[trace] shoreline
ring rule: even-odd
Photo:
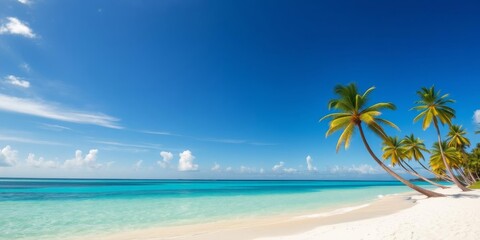
[[[356,205],[346,204],[338,206],[319,209],[312,211],[282,215],[231,220],[225,220],[207,223],[165,227],[157,227],[120,232],[104,235],[82,236],[71,240],[84,239],[98,240],[102,239],[109,240],[146,239],[153,240],[158,239],[193,240],[224,239],[226,235],[231,240],[255,239],[258,238],[283,236],[302,233],[312,230],[320,226],[336,224],[390,215],[415,205],[414,192],[408,192],[389,195]]]

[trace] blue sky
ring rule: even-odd
[[[350,149],[335,153],[336,135],[326,139],[327,122],[318,122],[319,118],[328,113],[327,103],[333,96],[334,85],[356,82],[362,90],[375,85],[372,101],[391,101],[397,105],[398,111],[386,112],[384,117],[393,121],[401,128],[401,132],[389,130],[390,134],[402,136],[413,132],[425,140],[429,147],[435,139],[433,128],[423,132],[421,126],[412,122],[415,112],[408,110],[413,106],[418,88],[434,85],[457,101],[453,106],[457,111],[455,122],[466,128],[473,143],[479,142],[480,136],[471,134],[476,128],[474,112],[479,109],[480,45],[480,4],[473,2],[423,1],[134,1],[85,1],[5,0],[0,3],[0,146],[0,176],[14,177],[104,177],[127,178],[255,178],[296,179],[388,179],[369,157],[357,135]],[[379,154],[380,142],[374,135],[367,135]],[[306,160],[308,155],[311,159],[309,167]]]

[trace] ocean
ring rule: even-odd
[[[317,211],[322,209],[361,204],[375,200],[380,196],[410,191],[398,181],[315,181],[217,180],[116,180],[94,179],[0,179],[0,239],[65,239],[70,237],[112,233],[152,227],[162,227],[227,220],[242,219]],[[434,188],[423,182],[416,183],[432,189]]]

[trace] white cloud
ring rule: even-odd
[[[19,113],[63,121],[84,124],[88,124],[101,126],[110,128],[121,129],[122,127],[117,124],[118,119],[101,113],[95,113],[83,112],[58,106],[57,104],[48,103],[40,100],[21,98],[0,94],[0,110]]]
[[[280,162],[277,164],[276,164],[272,167],[272,171],[276,171],[281,170],[284,166],[284,162],[280,161],[282,162]]]
[[[8,144],[7,146],[3,148],[0,152],[0,167],[8,167],[16,165],[17,161],[17,151],[12,149]]]
[[[38,157],[40,158],[36,159],[34,154],[30,153],[29,154],[26,160],[27,166],[31,167],[40,168],[55,168],[59,167],[59,164],[57,162],[50,160],[44,160],[44,158],[42,157]]]
[[[297,172],[297,169],[291,168],[284,168],[283,171],[287,173],[293,173]]]
[[[280,172],[291,173],[297,172],[297,169],[291,168],[285,168],[285,163],[282,161],[277,164],[276,164],[272,167],[272,171],[276,172]]]
[[[263,174],[265,171],[263,168],[260,168],[259,173]]]
[[[214,164],[211,169],[211,171],[218,172],[221,170],[220,167],[221,166],[217,163],[214,163]]]
[[[30,82],[22,79],[19,77],[13,75],[9,75],[5,77],[5,81],[9,84],[19,87],[24,88],[29,88],[30,86]]]
[[[91,149],[87,155],[84,158],[81,150],[76,150],[75,154],[75,158],[71,159],[65,161],[64,166],[70,168],[84,167],[93,168],[97,168],[101,167],[101,164],[96,163],[96,162],[98,151],[97,149]]]
[[[8,22],[4,23],[0,26],[0,34],[8,34],[19,35],[30,38],[35,38],[36,36],[33,32],[31,28],[29,26],[22,22],[18,19],[14,17],[7,17]]]
[[[254,168],[243,166],[241,166],[240,169],[240,173],[254,173],[256,170]]]
[[[226,168],[225,170],[226,172],[230,172],[234,169],[230,166]]]
[[[330,173],[337,174],[349,173],[364,174],[375,174],[379,172],[378,170],[367,164],[363,164],[356,166],[357,165],[353,165],[349,167],[344,166],[340,166],[336,165],[330,169]]]
[[[26,5],[30,5],[32,2],[29,0],[18,0],[19,3]]]
[[[306,158],[307,167],[308,171],[315,171],[318,169],[314,166],[313,165],[313,160],[309,154]]]
[[[475,111],[474,114],[473,118],[475,123],[480,124],[480,109],[479,109]]]
[[[173,158],[173,154],[170,152],[162,151],[161,150],[160,155],[162,158],[162,160],[157,162],[162,168],[166,168],[170,166],[170,163]]]
[[[178,166],[178,170],[181,171],[194,171],[198,170],[198,164],[194,164],[193,162],[195,158],[195,157],[190,150],[186,150],[179,154],[180,157]]]

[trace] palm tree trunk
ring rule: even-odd
[[[406,166],[408,166],[411,170],[413,172],[411,172],[404,167],[402,163],[402,161],[399,162],[399,163],[402,168],[403,168],[408,172],[414,176],[415,176],[422,179],[423,180],[435,186],[439,187],[443,189],[450,188],[448,187],[447,187],[432,181],[427,178],[424,177],[417,172],[406,162],[404,162]]]
[[[423,168],[432,174],[437,178],[443,179],[443,180],[451,182],[453,181],[447,176],[442,176],[432,171],[426,167],[420,162],[422,161],[417,161]]]
[[[469,175],[471,180],[474,182],[476,181],[476,180],[471,171],[469,170],[471,169],[466,168],[466,172],[467,171]]]
[[[473,184],[472,183],[471,179],[468,177],[464,170],[465,169],[459,168],[458,170],[463,178],[464,178],[465,182],[469,185]]]
[[[417,186],[413,184],[407,180],[403,178],[385,165],[375,154],[370,147],[366,139],[362,128],[361,123],[357,123],[357,125],[359,129],[362,140],[369,153],[372,157],[385,171],[404,184],[416,191],[428,197],[444,197],[445,195],[428,190]]]
[[[469,183],[467,179],[465,177],[461,172],[459,169],[454,169],[454,170],[457,174],[457,175],[461,177],[461,179],[459,178],[458,177],[456,178],[460,180],[459,181],[465,185],[469,185]]]
[[[433,118],[435,128],[437,132],[438,142],[441,155],[443,162],[446,167],[448,173],[455,184],[463,191],[471,191],[471,190],[467,188],[457,179],[453,173],[451,168],[447,162],[445,156],[444,152],[443,152],[441,136],[436,117]]]

